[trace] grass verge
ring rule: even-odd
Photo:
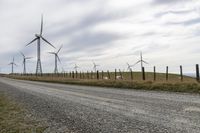
[[[42,124],[36,120],[32,118],[28,115],[27,114],[21,107],[21,106],[17,104],[13,101],[6,97],[5,95],[1,94],[0,95],[0,133],[37,133],[41,133],[48,127],[42,126]]]
[[[92,80],[76,79],[72,79],[60,77],[42,77],[24,76],[8,76],[11,78],[25,80],[37,81],[46,82],[56,83],[71,84],[80,85],[95,86],[106,87],[123,88],[141,90],[152,90],[163,91],[176,92],[195,93],[200,94],[200,84],[194,80],[191,82],[192,81],[177,82],[179,81],[162,82],[144,81],[140,81],[122,80]]]

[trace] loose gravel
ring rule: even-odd
[[[161,92],[132,90],[124,89],[118,89],[95,87],[68,85],[47,83],[17,80],[5,78],[0,78],[0,93],[5,93],[21,104],[25,106],[34,117],[42,119],[49,125],[45,132],[47,133],[51,132],[52,133],[78,132],[93,133],[99,132],[106,133],[119,133],[123,132],[132,133],[200,133],[200,95]]]

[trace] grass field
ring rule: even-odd
[[[57,78],[74,79],[85,79],[92,80],[97,79],[97,73],[90,73],[92,72],[86,73],[81,73],[80,72],[72,74],[68,73],[63,73],[55,74],[49,73],[43,74],[43,78]],[[131,77],[131,73],[129,72],[118,72],[117,71],[116,76],[120,76],[123,78],[117,80],[123,80],[138,81],[142,81],[142,73],[140,72],[133,72],[132,75],[132,79]],[[156,73],[156,82],[177,82],[181,81],[181,79],[180,75],[174,74],[168,74],[168,81],[166,81],[166,74],[160,73]],[[99,79],[103,79],[108,78],[110,77],[111,78],[107,80],[115,80],[115,72],[99,72]],[[146,82],[147,81],[154,81],[154,73],[150,72],[146,72],[145,75]],[[183,81],[186,82],[196,82],[195,78],[192,78],[187,76],[183,76]],[[34,75],[30,74],[29,74],[25,76],[21,75],[19,76],[26,77],[35,77]],[[18,73],[17,75],[19,75]]]
[[[98,80],[96,79],[96,75],[94,74],[89,73],[90,76],[89,79],[86,79],[87,75],[85,72],[85,76],[83,79],[83,73],[81,76],[77,74],[77,78],[72,78],[71,79],[69,75],[62,75],[64,74],[57,75],[43,74],[43,76],[27,76],[13,75],[9,75],[10,78],[12,78],[24,80],[28,80],[46,82],[58,83],[69,84],[85,85],[92,86],[111,87],[120,88],[124,88],[142,90],[155,90],[164,91],[179,92],[196,93],[200,94],[200,84],[193,78],[185,76],[183,78],[183,82],[181,82],[180,77],[179,75],[171,74],[169,74],[169,78],[167,82],[166,79],[166,75],[161,73],[160,73],[156,75],[157,79],[156,81],[153,81],[153,73],[146,73],[146,80],[144,81],[143,82],[142,77],[140,72],[135,72],[137,73],[133,73],[133,80],[131,80],[130,75],[130,73],[123,73],[123,79],[119,79],[115,80],[114,75],[114,73],[110,73],[110,75],[111,79],[101,79],[102,75],[101,74],[99,75],[100,79]],[[102,76],[107,76],[105,72]]]
[[[27,116],[27,113],[17,104],[6,97],[2,94],[0,94],[0,133],[34,133],[41,133],[47,128],[43,126],[38,122],[38,121],[31,118]]]

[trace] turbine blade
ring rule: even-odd
[[[147,62],[142,60],[142,62],[146,63],[144,64],[150,64]]]
[[[32,59],[34,57],[27,57],[24,59]]]
[[[136,62],[133,66],[134,66],[140,62],[142,62],[140,60]]]
[[[59,53],[63,46],[62,44],[61,46],[57,52],[57,55]]]
[[[25,55],[21,52],[20,53],[25,59]]]
[[[43,29],[43,14],[41,17],[41,26],[40,35],[42,35]]]
[[[49,42],[43,37],[41,35],[42,40],[43,40],[47,43],[54,48],[56,47]]]
[[[54,52],[47,52],[50,54],[57,54]]]
[[[29,43],[25,46],[28,46],[29,45],[38,39],[39,38],[36,38],[34,39]]]

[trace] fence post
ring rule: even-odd
[[[146,68],[142,67],[142,79],[145,80],[146,80],[145,75],[145,69]]]
[[[107,73],[108,75],[108,79],[110,79],[110,74],[108,69]]]
[[[156,81],[156,67],[154,65],[154,81]]]
[[[72,71],[72,77],[74,80],[74,71]]]
[[[97,69],[96,75],[97,73],[96,77],[97,75],[97,80],[99,80],[99,71]]]
[[[130,69],[131,75],[131,80],[133,80],[133,73],[132,69]]]
[[[78,74],[77,70],[75,73],[77,73],[75,75],[77,80]]]
[[[183,76],[182,65],[180,65],[180,71],[181,81],[183,81]]]
[[[103,80],[104,77],[104,73],[102,69],[102,76],[101,74]]]
[[[120,78],[123,79],[121,70],[119,68]]]
[[[115,79],[116,81],[117,72],[116,68],[115,71]]]
[[[199,66],[200,65],[196,64],[196,79],[199,83]]]
[[[80,79],[82,79],[82,74],[80,70]]]
[[[166,68],[166,81],[168,81],[168,65]]]

